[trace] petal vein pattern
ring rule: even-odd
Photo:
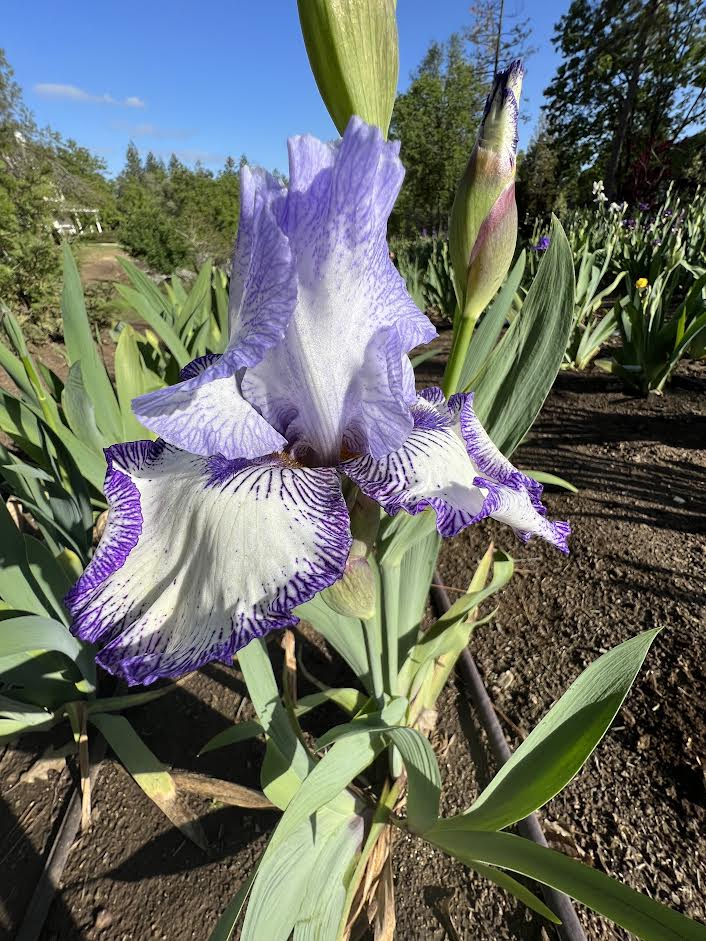
[[[524,542],[534,535],[541,536],[564,552],[568,552],[567,541],[570,530],[567,523],[547,521],[540,499],[542,487],[518,471],[494,446],[473,412],[471,395],[455,395],[447,405],[439,388],[421,392],[413,409],[414,428],[403,446],[380,460],[364,457],[343,462],[339,468],[392,516],[402,510],[414,515],[428,508],[436,510],[438,532],[446,538],[455,535],[467,526],[487,517],[491,517],[511,526]]]
[[[205,458],[181,452],[162,442],[137,442],[108,449],[109,468],[105,488],[111,505],[108,527],[96,555],[67,598],[76,633],[85,640],[105,644],[97,659],[105,669],[124,676],[129,683],[148,683],[165,676],[180,676],[213,659],[228,660],[254,637],[298,622],[291,610],[338,579],[344,569],[351,542],[347,512],[336,470],[293,467],[277,455],[254,461]]]
[[[287,442],[241,395],[241,380],[243,369],[260,361],[268,348],[282,340],[296,305],[297,288],[291,247],[278,219],[284,208],[286,189],[268,174],[259,170],[251,171],[246,165],[241,172],[241,207],[238,237],[232,267],[229,306],[229,344],[223,356],[202,358],[197,369],[191,364],[182,371],[181,382],[171,387],[142,395],[133,401],[133,410],[143,425],[171,444],[204,456],[220,453],[231,459],[258,457],[282,448]]]
[[[403,280],[390,260],[386,239],[386,224],[404,175],[396,143],[386,143],[378,130],[353,117],[341,142],[326,145],[308,136],[290,139],[290,182],[285,223],[296,266],[298,287],[297,306],[283,342],[270,348],[260,363],[244,373],[243,393],[290,443],[295,454],[313,453],[324,463],[336,463],[342,448],[379,457],[400,446],[412,428],[410,407],[414,401],[413,377],[407,354],[413,347],[433,339],[435,330],[409,297]]]

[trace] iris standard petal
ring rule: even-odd
[[[170,443],[189,451],[206,456],[219,453],[231,458],[260,456],[281,448],[285,441],[242,397],[239,384],[243,368],[259,363],[268,348],[281,341],[295,308],[297,289],[293,258],[288,239],[282,228],[281,216],[285,209],[286,189],[269,174],[245,166],[241,171],[241,203],[238,236],[232,267],[229,303],[229,341],[225,352],[174,386],[137,397],[132,408],[143,425]]]
[[[399,144],[384,141],[379,130],[353,117],[341,141],[328,145],[307,136],[290,139],[290,182],[284,224],[294,258],[298,287],[296,308],[283,342],[271,347],[261,362],[244,373],[242,393],[294,447],[296,454],[309,450],[325,463],[336,463],[342,447],[379,457],[400,446],[412,428],[410,408],[415,398],[407,378],[406,353],[435,336],[435,329],[414,304],[390,259],[385,235],[387,221],[405,173],[398,156]]]
[[[413,408],[414,428],[403,446],[379,461],[366,456],[341,463],[340,469],[392,516],[402,509],[414,515],[427,508],[435,509],[439,534],[446,537],[455,535],[467,526],[484,518],[491,517],[511,526],[524,541],[537,534],[567,553],[568,523],[547,521],[540,501],[541,487],[520,472],[495,448],[473,412],[471,395],[454,395],[447,406],[439,388],[422,392]]]
[[[270,630],[297,623],[291,610],[337,580],[343,572],[351,544],[348,515],[336,470],[297,467],[278,455],[254,461],[203,458],[182,452],[165,443],[141,441],[109,448],[105,491],[111,508],[106,530],[93,560],[65,600],[72,617],[72,630],[83,639],[104,645],[97,658],[102,667],[132,683],[149,683],[161,677],[176,677],[215,659],[228,661],[237,650]]]
[[[288,238],[282,228],[282,219],[286,209],[287,189],[268,173],[258,168],[251,170],[246,164],[240,172],[240,214],[237,240],[232,263],[229,303],[229,340],[225,358],[235,369],[259,363],[267,349],[280,342],[286,331],[296,306],[297,288],[294,260]]]
[[[143,425],[169,443],[193,454],[206,456],[220,454],[230,459],[259,457],[280,450],[286,445],[286,441],[241,395],[238,376],[234,374],[224,357],[207,355],[189,364],[181,373],[182,381],[173,386],[140,396],[133,401],[133,410]]]

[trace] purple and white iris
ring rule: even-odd
[[[524,540],[536,533],[565,551],[569,525],[547,521],[540,499],[541,487],[514,468],[496,449],[474,415],[471,395],[456,395],[447,404],[438,388],[416,395],[409,350],[434,338],[433,326],[414,304],[387,253],[386,224],[404,175],[396,143],[384,142],[378,130],[353,117],[341,141],[326,144],[306,135],[289,141],[290,181],[287,189],[265,172],[242,169],[240,225],[231,279],[229,345],[224,353],[190,363],[177,385],[136,399],[135,414],[161,438],[109,447],[105,491],[111,508],[105,533],[93,560],[66,599],[79,637],[102,645],[97,661],[132,684],[179,676],[213,659],[228,660],[253,638],[297,622],[293,609],[342,577],[351,545],[350,524],[341,481],[346,476],[390,513],[435,509],[439,532],[448,537],[488,515],[511,525]]]

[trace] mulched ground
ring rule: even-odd
[[[444,545],[439,572],[445,585],[463,590],[489,539],[515,556],[518,574],[503,595],[497,618],[475,635],[471,646],[514,746],[589,662],[627,637],[654,626],[663,627],[633,691],[594,757],[565,791],[542,814],[552,844],[692,916],[705,920],[706,828],[704,673],[706,586],[706,377],[699,370],[685,369],[667,395],[646,400],[626,397],[614,380],[599,374],[560,376],[531,437],[514,457],[518,466],[554,471],[581,488],[577,496],[555,491],[546,498],[552,517],[570,519],[574,532],[568,560],[537,542],[523,547],[492,522],[475,527]],[[145,797],[122,768],[108,760],[95,787],[93,828],[75,843],[42,937],[49,939],[204,939],[262,849],[275,815],[202,805],[204,828],[212,848],[210,858],[186,841]],[[403,941],[530,939],[553,936],[501,892],[415,839],[403,836],[396,845],[397,937]],[[25,909],[70,785],[70,773],[49,770],[44,781],[22,779],[48,741],[35,735],[6,750],[0,759],[0,934],[13,935]],[[236,671],[214,664],[190,678],[184,687],[130,716],[147,742],[165,763],[257,786],[260,745],[235,747],[200,758],[194,756],[201,744],[232,721],[244,691]],[[493,770],[460,683],[452,682],[442,697],[434,740],[444,778],[443,809],[449,813],[466,808]],[[588,939],[627,938],[626,934],[581,910]],[[306,662],[321,675],[326,669],[326,653],[308,644]]]

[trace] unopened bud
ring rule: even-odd
[[[354,539],[343,576],[323,593],[323,598],[332,609],[341,615],[363,619],[371,618],[376,610],[376,580],[375,575],[366,558],[367,548],[364,543]]]
[[[309,60],[318,88],[337,129],[342,135],[352,115],[357,115],[369,124],[376,125],[387,136],[397,88],[399,61],[395,0],[298,0],[299,17]]]
[[[353,505],[350,510],[351,532],[354,540],[364,543],[368,551],[372,551],[377,535],[380,523],[380,507],[378,503],[360,491],[358,491]]]
[[[458,299],[464,316],[474,319],[478,317],[496,293],[506,275],[513,258],[517,235],[517,209],[515,199],[515,183],[518,113],[524,69],[519,59],[506,70],[496,75],[486,106],[476,142],[467,167],[457,189],[450,220],[450,247]]]

